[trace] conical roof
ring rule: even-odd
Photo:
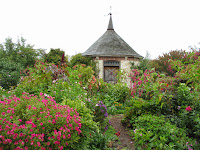
[[[112,17],[110,13],[110,18],[107,30],[91,47],[82,54],[84,56],[97,57],[102,56],[107,57],[105,56],[114,57],[130,57],[141,58],[142,56],[135,52],[120,36],[115,32],[113,27],[112,18]]]

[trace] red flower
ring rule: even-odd
[[[120,136],[120,132],[116,132],[118,133],[115,133],[115,135]]]
[[[189,105],[186,109],[186,111],[191,112],[189,111],[193,111],[192,110],[190,106]]]

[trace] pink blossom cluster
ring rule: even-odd
[[[192,112],[192,109],[189,105],[186,109],[186,111],[190,112],[191,110]]]
[[[59,149],[61,150],[65,148],[71,146],[68,144],[75,142],[71,137],[80,136],[81,132],[81,121],[78,112],[72,108],[66,105],[64,106],[57,104],[55,100],[51,97],[45,98],[41,92],[39,97],[25,93],[23,93],[23,96],[19,98],[15,96],[12,96],[3,100],[4,101],[0,100],[0,149],[14,149],[18,150],[26,149],[24,150],[33,149],[40,149],[44,150],[49,149]]]
[[[145,84],[149,81],[150,74],[154,72],[155,71],[148,70],[150,71],[146,70],[145,71],[143,74],[143,77],[141,74],[139,71],[140,70],[134,69],[133,69],[131,74],[130,72],[130,76],[133,83],[131,86],[132,86],[131,90],[131,94],[134,98],[134,96],[138,91],[139,96],[141,96],[144,90],[143,91],[144,85]],[[142,88],[139,88],[140,87]]]

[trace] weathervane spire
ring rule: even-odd
[[[107,30],[114,30],[113,25],[112,19],[112,15],[111,11],[112,7],[110,5],[110,13],[107,15],[110,15],[110,18]]]

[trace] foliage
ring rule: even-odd
[[[92,137],[88,136],[94,131],[98,131],[99,130],[98,125],[94,120],[93,122],[94,115],[93,117],[93,112],[88,108],[86,106],[84,102],[80,100],[76,99],[77,100],[72,100],[64,98],[62,105],[67,105],[72,108],[77,110],[79,113],[80,118],[81,117],[81,125],[82,132],[80,142],[81,143],[82,143],[79,148],[77,145],[77,149],[88,149],[91,144]]]
[[[199,143],[200,132],[199,111],[200,107],[199,106],[200,101],[199,96],[200,95],[199,88],[199,58],[199,52],[194,52],[187,55],[187,58],[192,58],[189,62],[185,62],[181,60],[171,60],[169,61],[171,68],[176,69],[176,74],[172,77],[166,76],[157,72],[153,70],[147,70],[145,71],[134,69],[131,74],[131,78],[133,82],[130,89],[133,97],[133,99],[131,99],[128,107],[126,107],[125,118],[123,119],[123,123],[135,130],[135,121],[143,118],[146,125],[146,115],[162,116],[164,115],[163,119],[167,122],[171,122],[174,126],[168,125],[168,126],[185,132],[185,135],[187,135],[191,138],[189,143],[193,142],[193,146],[188,144],[181,148],[178,145],[176,149],[184,149],[195,148],[199,149],[198,145],[193,141],[191,141],[192,137],[196,139],[196,143]],[[140,128],[141,133],[137,135],[139,146],[145,148],[146,140],[139,136],[144,132],[145,138],[149,138],[150,133],[148,133],[149,130],[153,130],[150,125],[153,123]],[[159,148],[161,146],[165,149],[171,149],[163,147],[167,145],[159,145],[158,143],[163,143],[162,141],[158,141],[156,146],[154,144],[146,145],[148,148],[154,145],[154,148]],[[167,133],[163,133],[161,137],[166,139]],[[138,122],[138,126],[142,124],[141,122]],[[155,134],[157,139],[160,137]],[[160,134],[161,130],[156,134]],[[150,137],[151,139],[154,137]]]
[[[151,64],[150,55],[147,51],[145,58],[141,58],[140,61],[141,62],[137,65],[136,66],[133,61],[133,64],[132,62],[131,69],[136,69],[145,71],[147,69],[148,70],[152,68]]]
[[[42,149],[46,148],[55,149],[61,149],[65,148],[76,149],[76,145],[81,143],[79,142],[81,135],[81,126],[79,114],[73,109],[68,106],[63,106],[58,104],[54,101],[52,97],[45,97],[41,92],[39,97],[27,93],[23,93],[23,96],[20,97],[12,96],[1,101],[0,108],[0,117],[2,122],[0,126],[1,134],[1,140],[0,147],[4,147],[6,149],[25,148],[25,149],[29,148],[33,149],[37,148]]]
[[[62,97],[59,95],[64,92],[60,90],[67,88],[68,84],[67,82],[62,82],[68,80],[67,75],[68,77],[68,72],[66,68],[64,66],[61,68],[59,68],[53,64],[44,63],[39,61],[37,61],[34,66],[34,68],[30,68],[24,71],[27,72],[27,76],[26,76],[21,79],[21,83],[19,84],[15,90],[16,95],[20,95],[20,93],[25,92],[27,92],[31,94],[39,95],[40,91],[48,95],[51,94],[51,96],[55,96],[57,100],[61,100]]]
[[[96,105],[94,109],[94,114],[95,118],[94,119],[95,121],[100,123],[100,128],[102,131],[106,131],[107,130],[109,125],[110,125],[107,119],[108,115],[107,111],[107,107],[104,105],[102,101],[99,101]]]
[[[40,49],[34,49],[32,45],[28,44],[26,44],[26,40],[22,37],[18,39],[17,43],[14,43],[11,38],[7,38],[3,44],[0,44],[0,56],[1,54],[0,61],[0,85],[4,87],[5,89],[9,89],[11,86],[15,86],[19,83],[20,75],[20,71],[28,66],[32,67],[34,64],[36,59],[40,59],[41,58],[43,53],[44,53],[44,50]]]
[[[20,77],[20,73],[22,69],[21,65],[18,63],[14,63],[11,61],[7,59],[1,59],[0,62],[0,87],[1,85],[4,89],[8,89],[12,87],[10,86],[15,86],[19,83]]]
[[[92,61],[92,58],[90,57],[85,57],[81,55],[83,54],[79,53],[77,54],[72,56],[70,62],[70,66],[72,67],[76,65],[79,65],[84,64],[88,66],[91,65]]]
[[[56,65],[60,65],[62,56],[65,52],[60,49],[53,49],[51,48],[49,52],[50,53],[45,54],[44,59],[46,61],[49,63],[54,63]],[[66,63],[68,62],[68,58],[66,57],[64,58],[67,58]]]
[[[189,139],[186,135],[185,131],[183,129],[177,128],[174,124],[173,126],[170,122],[166,121],[164,116],[145,115],[142,115],[132,121],[132,125],[134,130],[131,131],[131,135],[134,136],[135,143],[135,147],[138,149],[155,149],[153,148],[160,149],[170,149],[168,150],[177,149],[186,149],[190,147],[191,148],[197,148],[197,145],[194,140]],[[186,145],[186,143],[190,143],[192,145]]]
[[[28,44],[26,44],[26,38],[25,40],[22,36],[20,39],[19,37],[17,43],[14,43],[12,40],[12,38],[8,38],[6,39],[4,44],[1,44],[1,53],[5,54],[4,55],[4,58],[9,59],[14,65],[14,63],[21,64],[25,69],[27,66],[32,67],[34,65],[35,61],[36,60],[43,56],[44,50],[40,49],[34,49],[34,47],[32,45]],[[1,62],[1,58],[0,60]]]
[[[79,54],[73,55],[71,58],[70,62],[70,66],[73,67],[77,65],[86,64],[84,65],[92,67],[92,70],[94,70],[95,76],[96,76],[98,72],[98,68],[96,66],[96,62],[94,61],[93,60],[91,57],[87,57],[83,56],[82,55],[80,52]]]
[[[153,60],[152,63],[152,67],[156,69],[156,71],[163,72],[161,73],[166,73],[168,75],[173,76],[176,72],[176,71],[170,64],[169,60],[171,59],[172,60],[176,60],[174,61],[179,60],[183,62],[183,63],[188,61],[189,60],[187,56],[187,55],[191,53],[188,53],[182,50],[173,50],[168,53],[164,53],[163,55],[158,57],[158,59]]]

